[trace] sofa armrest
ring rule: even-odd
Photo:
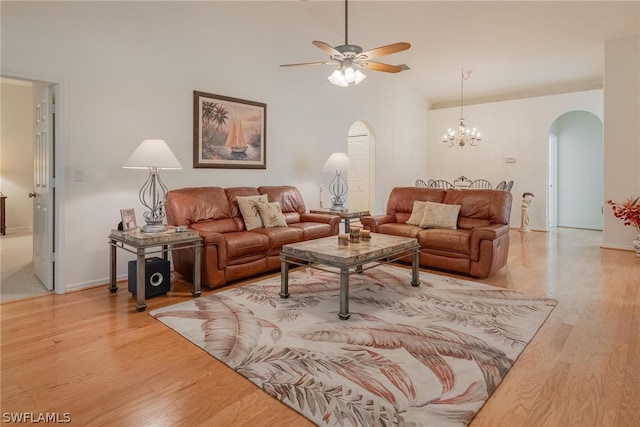
[[[304,213],[300,215],[300,221],[308,222],[312,222],[323,223],[332,225],[339,224],[341,220],[340,216],[334,215],[317,214],[311,213]]]
[[[226,266],[227,255],[226,250],[226,245],[223,233],[212,231],[199,229],[197,224],[192,224],[192,228],[197,231],[202,239],[202,243],[205,250],[208,248],[215,246],[216,250],[216,264],[218,270],[223,270]]]
[[[486,226],[475,228],[471,231],[470,242],[470,259],[476,261],[479,259],[480,245],[482,240],[494,240],[509,233],[509,226],[505,224],[494,224]]]
[[[396,219],[394,215],[390,215],[382,214],[384,215],[379,215],[365,216],[361,217],[360,220],[364,227],[369,229],[372,232],[376,232],[376,227],[383,224],[390,223],[395,223]]]

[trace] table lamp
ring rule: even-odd
[[[341,173],[346,170],[352,169],[351,161],[346,153],[340,152],[338,153],[333,153],[325,163],[321,170],[324,171],[335,171],[334,177],[330,183],[329,191],[332,196],[331,200],[332,202],[331,210],[342,211],[347,210],[344,205],[345,201],[344,197],[347,193],[348,189],[347,183]]]
[[[167,188],[161,180],[159,174],[161,169],[182,169],[181,165],[164,140],[158,139],[147,139],[142,142],[122,166],[123,168],[134,169],[149,169],[149,177],[140,190],[139,195],[139,200],[148,210],[143,215],[145,219],[146,225],[142,227],[141,232],[161,232],[166,230],[166,226],[163,222],[165,215],[164,211],[165,199]]]

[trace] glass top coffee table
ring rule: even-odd
[[[281,252],[281,288],[280,297],[289,298],[288,285],[288,273],[290,265],[307,265],[313,268],[321,268],[313,265],[317,264],[337,268],[340,276],[340,310],[338,315],[340,319],[345,320],[349,319],[349,275],[361,273],[366,269],[372,268],[387,262],[391,262],[410,255],[412,259],[412,275],[411,286],[420,286],[419,275],[419,246],[417,239],[383,234],[371,233],[371,239],[357,243],[350,243],[346,246],[339,246],[337,236],[329,237],[291,244],[283,245]],[[365,268],[365,264],[372,264]]]

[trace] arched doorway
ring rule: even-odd
[[[348,133],[348,143],[347,154],[352,162],[354,169],[349,171],[348,176],[348,190],[347,197],[349,209],[371,211],[374,204],[374,198],[375,144],[375,137],[373,131],[369,125],[362,121],[356,121],[351,126]]]
[[[560,116],[554,121],[549,130],[549,192],[548,209],[549,227],[564,227],[602,230],[603,225],[602,206],[604,195],[603,148],[603,123],[594,113],[583,111],[571,111]]]

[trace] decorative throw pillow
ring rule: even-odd
[[[425,202],[424,213],[420,226],[424,228],[439,228],[456,229],[458,216],[462,205],[453,205],[430,202]]]
[[[265,228],[278,227],[287,227],[287,224],[283,214],[282,213],[281,207],[279,202],[274,202],[272,203],[258,203],[259,211]]]
[[[236,197],[237,202],[247,230],[264,227],[264,224],[260,215],[259,204],[266,204],[268,201],[267,195],[257,195],[255,196],[240,196]]]
[[[421,222],[424,215],[424,209],[427,202],[415,200],[417,201],[414,201],[411,215],[406,222],[408,224],[419,226]]]

